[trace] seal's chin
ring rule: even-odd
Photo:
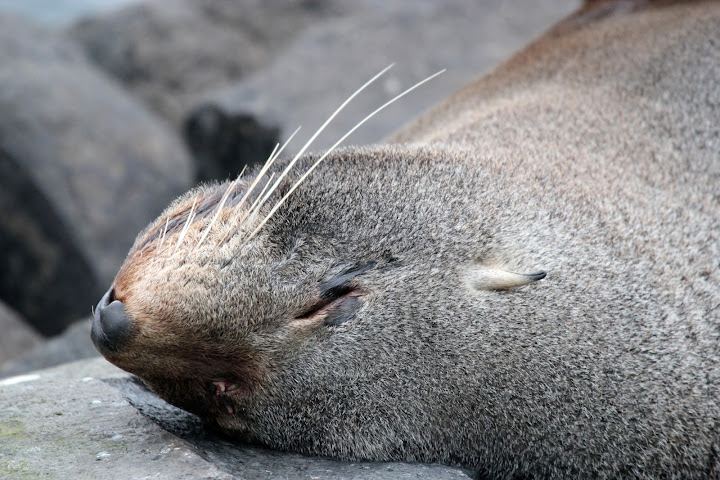
[[[125,305],[114,297],[114,289],[112,288],[107,291],[98,304],[94,312],[94,316],[91,331],[91,338],[98,351],[105,356],[110,355],[117,352],[124,342],[129,338],[131,330],[131,322],[125,311]]]

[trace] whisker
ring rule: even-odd
[[[212,228],[219,217],[224,206],[231,193],[235,188],[242,177],[243,173],[245,172],[246,166],[244,166],[242,170],[238,176],[230,185],[226,191],[223,195],[220,202],[219,202],[214,215],[211,221],[206,228],[203,234],[195,246],[188,254],[188,255],[200,246],[207,236]]]
[[[313,135],[306,143],[285,168],[272,187],[265,195],[259,205],[262,206],[265,202],[279,186],[281,182],[287,175],[302,155],[327,126],[355,97],[376,80],[394,66],[394,62],[374,76],[359,88],[346,99],[330,116]]]
[[[162,234],[161,239],[158,246],[158,251],[161,248],[164,242],[167,231],[168,226],[170,218],[169,215],[166,220],[165,226]]]
[[[265,192],[269,186],[276,173],[277,172],[273,172],[269,178],[265,185],[256,199],[251,205],[248,210],[240,221],[238,225],[243,225],[248,218],[252,218],[261,206],[259,203],[260,199]]]
[[[199,196],[196,194],[193,204],[189,213],[187,220],[181,233],[176,244],[173,254],[176,252],[183,240],[188,230],[192,220],[194,216],[194,212],[197,202]]]
[[[279,151],[274,155],[272,161],[273,161],[279,157],[280,155],[295,136],[300,130],[302,126],[298,126],[296,129],[283,144]]]
[[[277,172],[273,172],[270,176],[268,180],[265,185],[256,199],[245,214],[240,220],[237,225],[233,230],[233,232],[237,231],[243,223],[247,219],[249,214],[253,209],[256,205],[258,201],[270,184],[276,173]],[[209,255],[206,259],[202,264],[203,267],[207,262],[213,255]],[[224,264],[222,268],[229,264],[231,260],[235,258],[234,255],[229,261]],[[215,247],[215,251],[220,247],[220,243]]]
[[[234,210],[239,211],[239,210],[249,195],[254,189],[261,178],[265,175],[267,171],[299,131],[302,127],[298,127],[289,137],[279,149],[277,144],[273,151],[252,183],[248,188],[242,198],[234,208]],[[220,241],[216,246],[215,250],[224,244],[224,242],[238,231],[244,220],[248,216],[244,216],[242,220],[231,230],[227,232],[225,236]],[[258,197],[259,199],[262,195],[261,193]]]
[[[258,203],[262,195],[269,186],[276,173],[277,172],[273,172],[266,183],[261,192],[240,221],[238,225],[241,225],[250,217],[254,216],[260,206]],[[223,264],[221,268],[224,268],[229,265],[232,261],[242,249],[241,247],[230,259]],[[242,245],[244,246],[247,242],[246,240]]]
[[[251,240],[287,199],[322,161],[339,145],[349,136],[362,125],[378,113],[393,103],[417,88],[446,71],[444,69],[428,77],[402,92],[372,112],[359,122],[326,151],[295,183],[285,195],[278,201],[265,218],[254,230],[243,244],[243,246]]]
[[[275,146],[270,154],[266,160],[265,165],[264,163],[263,168],[269,162],[273,159],[280,145],[279,141]]]

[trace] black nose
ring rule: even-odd
[[[95,310],[91,333],[92,340],[98,350],[103,354],[116,352],[123,341],[129,337],[131,328],[131,322],[125,312],[125,307],[123,303],[114,299],[114,292],[112,288],[103,296]]]

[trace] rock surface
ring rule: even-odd
[[[0,336],[0,365],[10,360],[15,358],[22,353],[33,349],[43,343],[42,337],[33,329],[25,325],[20,317],[11,309],[0,300],[0,332],[4,332]]]
[[[12,359],[4,363],[0,362],[0,378],[19,375],[31,372],[35,370],[51,367],[81,359],[96,357],[100,355],[90,340],[90,330],[91,318],[86,318],[75,322],[59,335],[38,344],[27,345],[22,348],[16,348],[15,354]],[[12,330],[8,336],[12,338],[18,334]]]
[[[40,28],[14,17],[0,17],[0,119],[0,147],[15,160],[49,202],[78,248],[87,258],[101,284],[106,285],[113,277],[138,231],[170,201],[190,185],[190,163],[183,145],[170,130],[139,103],[88,63],[80,49],[53,30]],[[0,188],[7,188],[2,184],[9,179],[0,178]],[[84,309],[97,302],[83,303]]]
[[[280,140],[281,122],[275,119],[263,118],[259,115],[226,112],[212,104],[197,109],[184,125],[184,135],[187,143],[194,155],[196,167],[196,178],[198,182],[237,176],[244,166],[262,162],[269,154]]]
[[[0,478],[98,479],[111,478],[118,480],[147,478],[160,479],[303,479],[326,480],[335,479],[400,480],[421,479],[458,480],[470,478],[464,470],[438,465],[395,463],[345,462],[272,451],[256,447],[235,444],[204,429],[197,418],[167,404],[145,389],[137,380],[101,359],[83,361],[0,381]]]
[[[245,0],[241,2],[229,2],[225,0],[165,0],[140,3],[80,21],[69,30],[70,35],[82,45],[98,66],[112,75],[177,127],[181,124],[188,106],[193,103],[196,93],[230,84],[267,63],[275,52],[299,31],[318,20],[336,15],[343,9],[337,1],[322,1],[308,0],[293,2],[282,0]]]
[[[101,69],[107,71],[177,127],[182,127],[197,162],[197,181],[236,175],[243,165],[264,161],[282,128],[285,137],[300,124],[306,126],[306,137],[363,81],[395,60],[399,66],[379,84],[379,88],[364,93],[315,145],[315,150],[327,147],[358,120],[408,84],[445,67],[449,70],[444,76],[375,119],[349,140],[360,145],[380,140],[414,116],[496,64],[577,5],[577,0],[549,0],[541,4],[527,0],[516,2],[460,0],[422,0],[386,2],[374,0],[308,0],[297,2],[252,0],[248,2],[227,2],[223,0],[170,0],[159,2],[145,2],[78,22],[69,31]]]
[[[0,148],[0,252],[0,298],[22,313],[23,317],[37,331],[45,335],[58,334],[76,318],[87,311],[101,292],[96,273],[55,207],[39,187],[28,169]],[[13,356],[31,345],[23,342],[9,342],[16,335],[23,335],[24,331],[16,321],[14,325],[6,325],[12,331],[4,336],[14,350]],[[10,359],[9,355],[0,354],[0,358]]]
[[[234,86],[204,95],[195,113],[191,112],[188,124],[201,123],[197,117],[212,107],[216,113],[218,128],[186,129],[186,138],[196,156],[213,156],[211,149],[197,147],[228,143],[228,129],[223,127],[234,118],[251,117],[262,119],[275,119],[284,139],[300,124],[306,129],[301,137],[307,139],[349,95],[381,69],[394,62],[396,66],[373,86],[358,96],[313,144],[312,151],[325,150],[366,115],[410,85],[444,68],[447,72],[401,100],[373,119],[347,139],[346,144],[365,144],[380,141],[408,121],[480,75],[571,11],[578,3],[571,0],[555,0],[541,3],[525,0],[518,2],[455,0],[439,2],[368,2],[352,15],[319,23],[301,34],[266,67]],[[245,158],[248,163],[264,161],[269,151],[257,158]],[[300,149],[298,140],[292,148]]]

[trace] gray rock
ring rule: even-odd
[[[167,404],[146,390],[137,380],[101,359],[83,361],[0,381],[0,478],[72,478],[77,480],[103,478],[124,479],[241,479],[368,479],[372,480],[395,479],[469,479],[467,472],[455,468],[438,465],[395,463],[345,462],[266,450],[261,448],[233,443],[205,429],[197,418]]]
[[[114,12],[84,19],[68,30],[101,68],[117,78],[129,89],[138,95],[175,125],[179,126],[187,108],[197,93],[231,83],[267,63],[274,52],[301,30],[318,19],[336,15],[341,9],[336,1],[307,0],[296,2],[280,0],[245,0],[241,2],[229,2],[225,0],[165,0],[145,2],[128,6]]]
[[[173,198],[189,187],[191,171],[186,151],[177,137],[135,100],[87,63],[79,48],[53,31],[40,28],[13,17],[0,17],[0,118],[0,147],[19,164],[47,199],[80,251],[85,254],[98,279],[104,286],[110,282],[138,231]],[[6,178],[0,178],[0,189],[5,188]],[[83,304],[83,309],[88,309],[93,302]]]
[[[16,313],[0,300],[0,331],[3,333],[0,336],[0,365],[42,344],[44,339],[34,330],[26,325]]]
[[[366,0],[364,9],[358,8],[353,15],[320,23],[302,33],[265,68],[232,87],[207,94],[199,104],[197,112],[189,115],[188,123],[196,122],[195,117],[211,107],[223,118],[248,117],[280,119],[284,139],[300,124],[305,128],[304,138],[308,138],[348,96],[374,74],[393,62],[397,65],[376,84],[357,97],[314,143],[312,150],[323,150],[331,145],[366,115],[406,87],[445,67],[446,73],[400,101],[355,132],[345,143],[362,144],[378,142],[406,122],[493,66],[569,12],[578,4],[571,0],[555,0],[541,3],[525,0],[518,2],[455,0],[440,2],[375,2]],[[201,142],[191,135],[186,137],[191,145],[213,145],[222,141],[229,142],[227,129],[203,129]],[[212,151],[193,148],[195,156],[211,156]],[[250,163],[264,159],[268,152],[260,158],[246,159]]]
[[[88,318],[74,323],[59,335],[41,343],[33,348],[26,348],[11,360],[0,364],[0,378],[19,375],[38,370],[82,359],[96,357],[100,355],[92,343],[89,333],[92,319]]]
[[[75,319],[88,311],[89,305],[94,304],[101,291],[96,274],[55,208],[32,177],[32,173],[19,162],[3,151],[0,146],[0,236],[0,294],[0,298],[22,313],[25,319],[39,332],[47,336],[58,334]],[[16,342],[16,335],[29,329],[18,326],[4,337],[3,353],[13,349],[13,356],[29,347],[28,343]],[[0,358],[10,359],[9,354],[0,354]]]
[[[280,139],[280,124],[277,120],[262,118],[258,115],[234,114],[224,112],[213,105],[209,105],[197,109],[184,126],[184,135],[187,143],[193,153],[196,166],[196,181],[201,182],[215,179],[220,180],[229,176],[234,177],[238,175],[245,165],[250,165],[264,161]]]

